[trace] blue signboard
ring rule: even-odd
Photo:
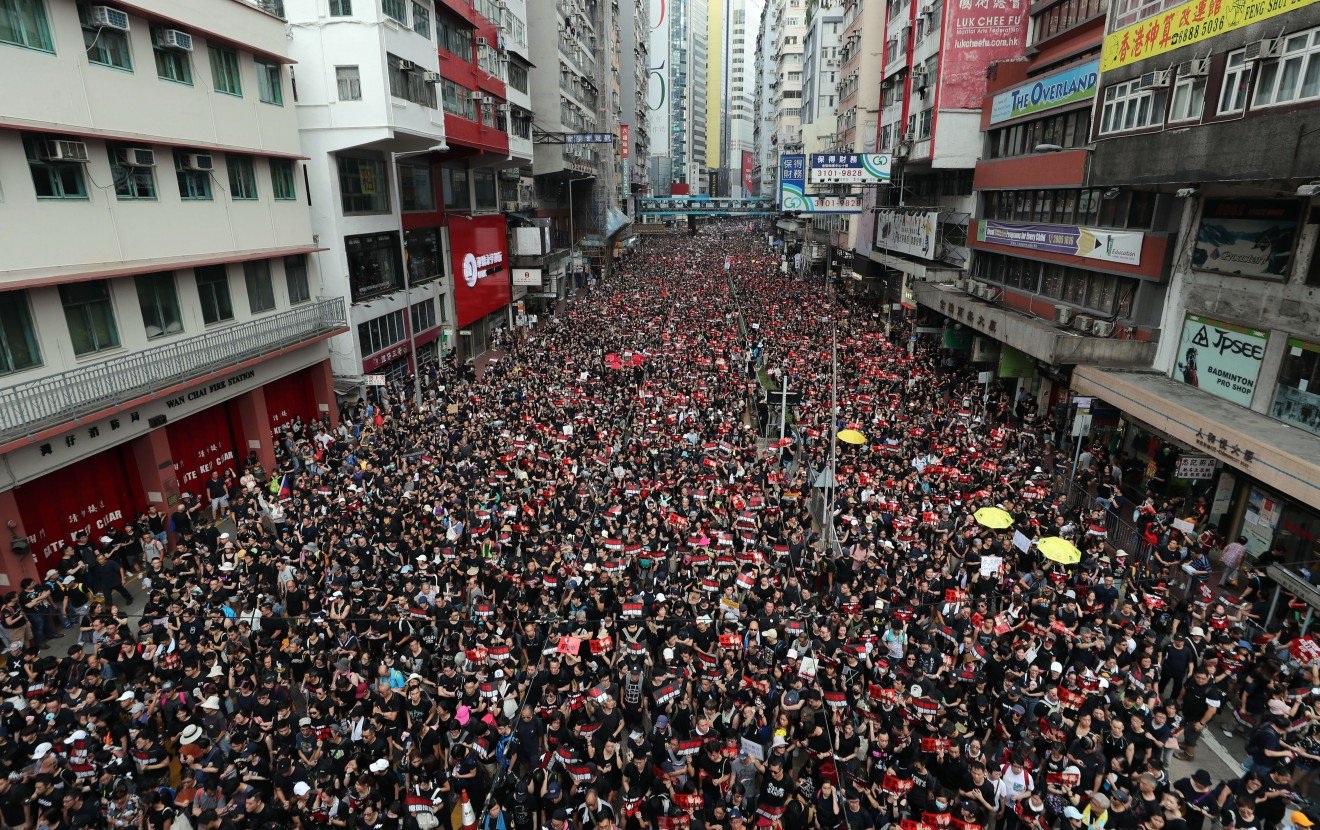
[[[812,154],[810,160],[810,183],[815,184],[872,184],[889,182],[891,177],[891,157],[886,154],[870,154],[828,153],[826,154]]]
[[[1045,77],[1028,84],[998,94],[993,98],[990,123],[994,124],[1061,106],[1094,98],[1098,82],[1100,61],[1094,60]]]
[[[779,206],[782,211],[798,211],[805,210],[806,158],[804,154],[785,154],[780,156],[779,187]]]

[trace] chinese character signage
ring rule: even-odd
[[[1029,0],[950,0],[945,6],[944,43],[940,57],[941,87],[939,95],[939,109],[980,109],[986,92],[986,69],[992,63],[1021,58],[1025,53]]]
[[[506,269],[507,231],[504,216],[468,217],[450,216],[449,223],[451,256],[454,278],[454,299],[457,328],[464,328],[491,313],[508,305],[511,298],[511,277]]]
[[[564,135],[564,140],[566,144],[612,144],[615,139],[614,135],[609,133],[569,133]]]
[[[1285,278],[1288,273],[1299,216],[1299,202],[1295,200],[1228,200],[1210,199],[1205,202],[1193,254],[1192,267],[1199,270],[1255,277]]]
[[[781,211],[808,211],[805,192],[806,174],[806,157],[802,154],[785,154],[780,156],[779,185],[779,206]]]
[[[869,184],[889,182],[891,173],[891,157],[885,154],[812,154],[810,158],[810,183],[815,184]]]
[[[742,153],[742,174],[743,196],[749,198],[753,196],[755,191],[753,182],[754,172],[754,154],[750,151],[743,150]]]
[[[630,157],[631,144],[630,137],[630,126],[626,124],[620,125],[620,150],[621,158],[626,159]]]
[[[1175,363],[1174,378],[1197,388],[1245,407],[1251,405],[1268,337],[1267,333],[1194,315],[1187,315]]]
[[[993,99],[990,123],[994,124],[1093,98],[1096,91],[1099,74],[1099,61],[1090,61],[996,95]]]
[[[1214,478],[1218,462],[1212,457],[1204,455],[1178,455],[1175,473],[1175,477],[1186,480],[1209,480]]]
[[[881,209],[876,212],[875,248],[902,253],[927,259],[935,259],[937,246],[938,211],[912,211]]]
[[[512,268],[512,282],[513,286],[542,287],[542,269],[536,268]]]
[[[1118,231],[1078,226],[1032,224],[981,220],[978,224],[977,238],[981,242],[1135,266],[1140,264],[1143,234],[1139,232]]]
[[[775,203],[770,199],[708,198],[641,198],[637,199],[637,213],[642,214],[746,215],[769,214],[775,212]]]
[[[1314,0],[1190,0],[1147,19],[1118,30],[1106,36],[1102,47],[1101,69],[1107,71],[1131,64],[1310,5]]]

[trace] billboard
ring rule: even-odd
[[[1193,255],[1192,267],[1198,270],[1257,277],[1285,278],[1288,273],[1299,217],[1299,202],[1295,200],[1231,200],[1207,199],[1204,204]]]
[[[807,211],[805,190],[806,174],[806,157],[802,154],[784,154],[780,156],[779,173],[779,206],[781,211]]]
[[[978,241],[1043,252],[1067,255],[1087,259],[1139,266],[1144,235],[1140,232],[1116,231],[1089,227],[1019,223],[981,220],[978,224],[977,235]]]
[[[654,137],[652,157],[670,155],[671,116],[669,103],[668,74],[669,70],[668,59],[670,52],[670,17],[666,0],[649,0],[648,66],[647,92],[648,106],[647,125],[649,135]],[[664,180],[669,181],[666,173]]]
[[[881,209],[876,212],[876,227],[874,247],[928,259],[935,259],[938,239],[938,211],[909,211],[889,209]]]
[[[1250,407],[1269,335],[1264,332],[1189,314],[1186,318],[1175,362],[1174,378],[1182,382],[1245,407]]]
[[[1029,0],[958,0],[945,4],[945,26],[940,57],[941,80],[937,103],[940,109],[981,109],[986,91],[986,69],[992,63],[1020,58],[1024,56]]]
[[[1310,5],[1315,0],[1258,0],[1226,2],[1222,0],[1189,0],[1154,16],[1117,30],[1105,37],[1102,48],[1101,69],[1107,71],[1153,57]]]
[[[813,184],[869,184],[889,182],[891,173],[891,158],[885,154],[811,154],[810,159],[809,181]]]
[[[1028,84],[995,95],[992,101],[990,124],[994,124],[1058,107],[1091,99],[1095,96],[1099,74],[1099,60],[1094,60],[1045,77]]]
[[[448,223],[454,282],[454,302],[457,327],[464,328],[490,313],[507,306],[511,299],[511,289],[507,258],[507,229],[503,215],[468,218],[451,215]]]
[[[741,163],[743,195],[744,198],[751,198],[754,194],[754,154],[750,151],[743,150],[742,153]]]
[[[630,126],[626,124],[620,125],[620,152],[621,158],[626,159],[630,157],[631,145]]]

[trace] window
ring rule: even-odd
[[[1320,435],[1320,344],[1289,337],[1280,369],[1271,413],[1273,417]]]
[[[411,308],[411,318],[412,330],[414,334],[429,330],[437,325],[437,319],[434,298],[428,298],[421,302],[413,304]]]
[[[412,27],[415,32],[429,39],[431,38],[431,27],[430,12],[428,8],[416,2],[412,3],[413,20]]]
[[[194,161],[200,157],[210,159],[209,155],[193,153],[182,150],[174,150],[174,159],[177,179],[181,200],[212,200],[210,171],[190,169]]]
[[[344,156],[338,156],[338,166],[342,209],[344,213],[385,213],[390,211],[386,165],[381,160]]]
[[[346,17],[352,15],[352,0],[329,0],[329,14],[333,17]]]
[[[110,162],[111,176],[116,195],[119,200],[154,200],[157,196],[154,175],[154,167],[124,163],[135,159],[131,158],[134,149],[127,145],[106,144]]]
[[[473,188],[476,202],[476,210],[494,210],[498,208],[498,198],[495,172],[488,168],[480,168],[472,171]]]
[[[430,164],[402,163],[398,165],[401,206],[403,211],[435,211],[434,190]]]
[[[227,270],[224,265],[197,267],[194,272],[204,324],[210,325],[234,318]]]
[[[236,200],[254,200],[258,198],[258,193],[253,160],[250,156],[231,154],[226,154],[226,163],[231,199]]]
[[[339,101],[354,101],[362,99],[360,72],[358,66],[336,66],[337,92]]]
[[[222,48],[212,45],[208,45],[208,51],[212,72],[212,80],[215,91],[241,97],[242,93],[241,75],[238,55],[235,50]]]
[[[256,260],[243,263],[244,273],[250,312],[256,314],[272,310],[276,307],[269,264],[269,260]]]
[[[390,90],[392,96],[435,109],[437,102],[434,84],[425,80],[424,71],[407,61],[392,54],[387,54]]]
[[[411,285],[416,286],[436,279],[443,275],[440,238],[439,231],[434,228],[420,228],[405,231],[404,237],[408,255],[409,278]]]
[[[280,65],[275,62],[257,58],[254,62],[257,74],[259,98],[261,102],[282,106],[282,75]]]
[[[528,70],[525,66],[511,61],[508,68],[508,85],[519,92],[527,93],[529,88]]]
[[[1250,82],[1251,63],[1245,60],[1245,50],[1239,50],[1227,56],[1221,89],[1218,114],[1225,115],[1240,113],[1245,109]]]
[[[360,324],[358,330],[360,347],[364,355],[376,354],[405,339],[407,335],[404,323],[404,313],[401,309]]]
[[[407,11],[407,0],[383,0],[382,7],[385,14],[390,17],[406,26],[408,22]]]
[[[155,63],[158,75],[160,79],[192,86],[193,81],[191,72],[190,53],[179,49],[166,48],[160,45],[158,34],[163,29],[152,26],[151,31]]]
[[[464,210],[470,210],[470,205],[468,190],[468,171],[464,168],[442,167],[443,200],[445,209]]]
[[[293,200],[297,198],[294,171],[295,167],[292,159],[271,159],[269,163],[273,196],[277,200]]]
[[[88,62],[132,72],[131,56],[127,32],[105,26],[98,26],[92,22],[90,10],[92,5],[85,3],[79,3],[77,8],[82,28]]]
[[[311,296],[305,255],[300,254],[285,257],[283,261],[286,280],[286,284],[290,305],[296,305],[310,300]]]
[[[12,373],[40,365],[41,359],[25,291],[0,292],[0,374]],[[0,0],[0,9],[4,9],[3,0]]]
[[[83,356],[120,346],[108,281],[98,280],[58,286],[72,345],[76,356]]]
[[[1278,60],[1261,63],[1253,105],[1257,107],[1271,106],[1320,98],[1320,28],[1290,35],[1285,38],[1283,54]]]
[[[84,177],[84,165],[80,163],[43,160],[51,143],[63,139],[53,135],[24,135],[23,142],[37,197],[49,199],[87,199],[87,192]]]
[[[1100,135],[1157,126],[1163,122],[1166,99],[1166,90],[1161,88],[1141,89],[1139,78],[1112,85],[1105,90]]]
[[[43,0],[0,0],[0,43],[8,44],[41,51],[54,52],[54,46]]]
[[[395,232],[351,236],[344,238],[349,274],[352,299],[356,302],[403,287],[399,245],[399,235]]]
[[[135,284],[144,326],[147,338],[151,339],[180,333],[184,330],[173,273],[168,271],[160,273],[139,275],[135,277]]]
[[[473,56],[473,32],[466,24],[454,20],[444,15],[440,15],[437,20],[437,35],[440,46],[460,59],[470,62]]]

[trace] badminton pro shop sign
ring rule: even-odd
[[[507,262],[507,227],[502,216],[472,218],[451,217],[449,223],[450,244],[453,270],[455,276],[455,312],[458,328],[464,328],[489,314],[507,306],[511,300],[511,285]]]
[[[1194,315],[1188,315],[1185,320],[1173,377],[1187,384],[1245,407],[1251,405],[1267,342],[1267,333]]]

